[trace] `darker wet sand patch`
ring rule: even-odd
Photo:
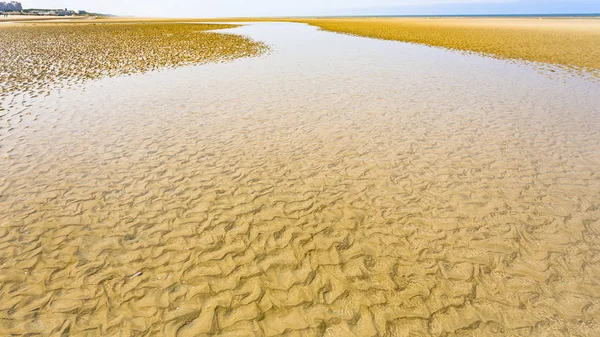
[[[9,25],[0,28],[0,95],[5,95],[11,92],[35,90],[47,88],[53,84],[149,71],[164,68],[222,61],[262,54],[267,49],[266,45],[241,36],[230,34],[222,34],[206,31],[220,29],[233,28],[237,25],[158,23],[97,24],[47,24]]]

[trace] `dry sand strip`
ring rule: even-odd
[[[577,19],[573,20],[563,19],[464,19],[460,18],[438,19],[322,19],[304,20],[304,22],[317,26],[324,30],[375,38],[416,43],[492,55],[500,58],[519,59],[546,63],[589,71],[597,75],[600,70],[600,20],[590,19]]]
[[[17,24],[0,27],[0,97],[16,91],[27,91],[44,89],[53,84],[148,71],[161,68],[216,62],[238,58],[259,55],[269,48],[265,45],[241,36],[206,31],[212,30],[237,27],[233,25],[213,24],[184,25],[171,23],[79,24],[51,23],[45,22],[32,24]]]

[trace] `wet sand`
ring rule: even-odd
[[[114,23],[91,23],[87,20],[85,24],[72,24],[67,23],[21,24],[0,27],[0,97],[17,91],[31,93],[65,84],[86,80],[187,65],[196,65],[209,62],[220,62],[237,58],[261,55],[268,49],[266,45],[232,34],[220,34],[209,31],[236,27],[235,25],[213,24],[192,24],[137,22],[120,24]]]
[[[544,336],[548,335],[593,336],[600,334],[600,84],[564,73],[542,74],[535,67],[429,47],[329,33],[306,25],[283,23],[263,23],[226,30],[268,44],[272,52],[261,57],[100,79],[49,92],[46,98],[23,93],[6,98],[13,104],[0,117],[0,196],[0,335],[163,336]]]

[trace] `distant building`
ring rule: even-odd
[[[21,4],[20,2],[12,1],[10,2],[0,2],[0,11],[20,11],[23,9]]]

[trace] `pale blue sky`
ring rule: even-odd
[[[81,9],[90,11],[120,15],[176,17],[220,17],[243,16],[290,16],[313,15],[405,15],[422,14],[426,15],[447,14],[489,14],[596,13],[600,13],[600,0],[439,0],[279,0],[21,0],[24,8],[58,8]]]

